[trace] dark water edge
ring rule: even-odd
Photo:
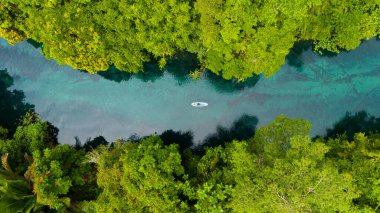
[[[180,131],[175,131],[171,129],[163,131],[160,135],[165,144],[170,144],[175,143],[180,145],[180,151],[182,152],[188,148],[192,147],[203,153],[205,147],[215,147],[234,140],[246,140],[253,137],[257,128],[258,118],[254,116],[247,115],[243,115],[234,121],[230,127],[217,126],[215,133],[209,133],[201,143],[194,143],[193,132],[189,131],[184,132]],[[13,84],[13,78],[8,74],[6,70],[0,70],[0,100],[2,100],[0,104],[0,126],[9,130],[9,136],[15,132],[16,128],[21,122],[23,115],[34,112],[34,106],[25,102],[25,96],[23,91],[9,89]],[[328,128],[325,135],[315,136],[318,137],[334,137],[345,134],[350,141],[356,132],[371,133],[380,132],[380,118],[376,118],[365,111],[361,111],[354,114],[347,112],[344,117],[335,123],[332,127]],[[87,152],[100,145],[105,145],[109,143],[103,136],[98,136],[94,138],[88,137],[85,141],[81,141],[79,137],[75,136],[75,146],[84,148]],[[139,140],[143,136],[133,135],[128,138],[134,140]],[[50,124],[50,128],[54,129],[56,138],[59,130]],[[201,146],[195,147],[198,144],[202,144]]]

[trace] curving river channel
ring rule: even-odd
[[[67,66],[59,65],[53,60],[48,60],[42,55],[40,50],[25,42],[12,46],[0,38],[0,69],[6,68],[15,81],[13,88],[25,91],[26,101],[35,105],[36,112],[59,128],[59,142],[73,144],[75,135],[83,140],[100,135],[111,141],[119,137],[127,138],[134,134],[142,136],[161,132],[168,129],[193,132],[195,143],[202,141],[206,136],[215,132],[218,126],[229,128],[237,120],[254,124],[258,120],[258,126],[267,124],[280,114],[309,120],[312,124],[312,135],[323,135],[329,127],[342,118],[348,112],[354,113],[363,110],[375,116],[380,116],[380,42],[373,40],[367,41],[355,50],[347,53],[343,52],[337,56],[321,56],[306,48],[300,48],[291,54],[279,72],[267,79],[263,77],[258,80],[252,79],[246,85],[235,85],[217,78],[204,76],[201,80],[194,81],[182,76],[170,74],[177,69],[182,71],[191,65],[179,62],[171,64],[168,71],[152,76],[115,76],[110,80],[98,75],[92,75],[75,70]],[[193,101],[207,102],[209,106],[201,108],[191,107]]]

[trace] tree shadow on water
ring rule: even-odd
[[[114,65],[110,66],[106,71],[100,71],[96,73],[98,75],[108,80],[113,81],[119,83],[124,81],[128,81],[134,77],[144,82],[153,82],[163,76],[163,71],[159,69],[157,63],[151,63],[145,63],[144,65],[143,72],[140,72],[136,74],[131,73],[117,69]]]
[[[204,154],[206,147],[216,147],[222,145],[222,146],[226,143],[235,140],[246,140],[251,138],[254,136],[258,122],[258,117],[245,114],[241,116],[241,117],[234,121],[232,125],[228,128],[217,125],[216,132],[208,135],[201,143],[201,144],[194,147],[193,134],[191,131],[182,132],[182,131],[167,130],[158,136],[163,140],[165,145],[175,144],[179,144],[179,152],[184,153],[187,149],[192,148],[195,154]]]
[[[26,39],[27,43],[31,44],[33,47],[39,49],[37,48],[42,48],[43,44],[40,42],[38,42],[32,39],[27,39],[27,41]]]
[[[205,72],[205,77],[210,84],[219,92],[228,93],[232,93],[238,91],[240,91],[246,88],[253,88],[259,80],[261,76],[256,75],[245,80],[246,81],[238,82],[236,79],[228,80],[223,79],[221,76],[210,72]]]
[[[165,145],[174,144],[179,144],[179,149],[182,153],[189,148],[193,148],[194,152],[198,154],[204,153],[206,147],[216,147],[220,145],[224,145],[226,142],[230,142],[234,140],[246,140],[253,137],[255,133],[258,122],[257,117],[245,114],[241,116],[241,117],[234,121],[232,125],[228,128],[217,125],[216,132],[208,135],[201,143],[201,144],[194,147],[193,134],[191,131],[182,132],[182,131],[167,130],[158,136],[163,140]]]
[[[258,122],[258,118],[255,116],[244,114],[238,119],[234,121],[232,125],[228,128],[220,126],[217,126],[216,132],[207,136],[204,140],[202,144],[195,147],[195,153],[203,153],[206,147],[216,147],[220,145],[224,145],[226,142],[230,142],[234,140],[246,140],[253,137],[255,133]]]
[[[177,81],[180,85],[184,83],[188,82],[192,80],[189,76],[189,74],[200,66],[199,62],[195,54],[188,53],[184,52],[178,54],[168,61],[166,67],[165,65],[165,70],[173,76]]]
[[[13,78],[8,74],[6,70],[0,70],[0,126],[1,126],[9,130],[9,134],[12,135],[18,126],[20,121],[24,115],[28,112],[34,112],[34,105],[25,102],[25,96],[23,91],[17,90],[8,90],[13,84]]]
[[[123,81],[129,81],[132,76],[132,74],[130,73],[118,70],[115,66],[111,65],[106,71],[101,71],[97,73],[99,75],[108,80],[114,81],[118,83],[122,82]]]
[[[251,138],[254,136],[258,122],[258,117],[245,114],[241,116],[241,117],[234,121],[232,125],[228,128],[217,125],[216,132],[208,135],[201,143],[201,144],[194,147],[193,133],[190,131],[175,131],[171,129],[162,132],[159,136],[165,145],[178,144],[180,153],[185,153],[187,149],[193,150],[193,153],[197,155],[203,155],[207,147],[216,147],[235,140],[246,140]],[[91,151],[100,145],[106,145],[110,143],[102,136],[98,136],[93,139],[89,138],[86,141],[83,145],[79,138],[75,136],[75,147],[78,149],[84,148],[86,152]],[[145,136],[141,137],[137,135],[132,135],[126,140],[137,143],[141,140],[149,136]]]
[[[90,136],[82,146],[82,144],[81,139],[80,141],[79,137],[76,136],[74,137],[75,141],[75,147],[76,149],[80,149],[82,148],[87,152],[94,150],[97,147],[101,145],[107,145],[110,143],[102,136],[98,136],[93,139],[90,138]]]
[[[163,132],[160,136],[165,145],[169,145],[174,143],[179,145],[179,149],[181,153],[185,151],[186,149],[190,148],[193,144],[193,133],[190,131],[183,132],[181,131],[174,131],[170,129]]]
[[[119,83],[123,81],[128,81],[134,77],[144,82],[153,82],[158,79],[164,76],[164,72],[171,74],[176,80],[179,85],[193,81],[196,81],[189,77],[191,72],[197,69],[200,65],[198,60],[194,54],[187,53],[183,52],[178,54],[169,60],[163,70],[160,69],[156,60],[153,60],[144,64],[143,71],[136,74],[132,74],[125,71],[118,70],[115,66],[111,66],[108,70],[99,72],[97,74],[108,80],[114,81]],[[246,88],[250,88],[254,87],[260,78],[260,76],[254,76],[249,78],[242,82],[237,81],[236,79],[228,80],[223,79],[220,75],[217,75],[209,71],[206,71],[203,76],[204,79],[209,82],[211,86],[215,88],[219,92],[231,93],[242,90]]]
[[[157,62],[153,61],[152,61],[144,64],[143,69],[143,71],[136,74],[134,76],[138,79],[144,82],[153,82],[162,77],[163,77],[164,73],[164,71],[160,69]]]
[[[304,52],[308,51],[313,48],[313,44],[312,41],[299,41],[301,42],[296,42],[293,47],[290,51],[288,55],[286,56],[287,64],[296,68],[299,68],[303,66],[304,64],[304,62],[301,57]]]
[[[380,132],[380,118],[375,117],[370,115],[370,114],[365,111],[362,111],[358,112],[353,115],[351,113],[347,112],[345,116],[340,120],[336,123],[334,125],[331,129],[327,129],[327,132],[325,136],[327,138],[331,137],[335,137],[338,135],[346,134],[346,135],[349,140],[352,140],[355,134],[356,133],[360,132],[365,133],[376,132]]]
[[[287,64],[293,67],[298,68],[302,67],[305,63],[305,59],[301,57],[304,53],[310,50],[314,51],[317,54],[321,57],[325,57],[332,58],[338,56],[339,53],[333,52],[323,49],[321,49],[317,51],[314,50],[314,45],[313,41],[299,41],[294,44],[289,53],[286,57]],[[347,51],[343,49],[339,49],[339,52],[347,52]]]

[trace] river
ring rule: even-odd
[[[269,78],[262,77],[257,81],[246,86],[239,87],[227,82],[212,80],[206,77],[196,81],[173,75],[165,71],[158,78],[144,78],[132,76],[127,80],[118,82],[106,79],[99,75],[92,75],[72,69],[68,66],[58,64],[53,60],[48,60],[41,54],[41,50],[26,42],[19,43],[14,46],[9,45],[5,40],[0,39],[0,69],[6,68],[15,81],[13,88],[24,91],[26,97],[26,101],[35,105],[36,112],[40,114],[42,119],[47,120],[59,128],[59,142],[73,144],[75,135],[84,140],[89,137],[103,136],[109,141],[122,137],[127,138],[134,134],[142,136],[161,132],[170,129],[177,131],[192,131],[195,143],[202,141],[206,136],[215,132],[218,126],[229,128],[234,121],[241,119],[254,123],[258,120],[258,126],[266,125],[281,113],[291,117],[308,119],[312,124],[312,136],[325,134],[326,129],[342,118],[347,111],[353,113],[364,110],[375,116],[380,116],[380,42],[373,39],[364,43],[354,51],[343,52],[336,56],[320,56],[309,49],[289,56],[287,62],[276,74]],[[201,101],[209,103],[209,107],[197,108],[191,106],[192,101]],[[178,63],[170,67],[171,71],[184,69],[185,64]]]

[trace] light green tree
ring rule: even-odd
[[[336,52],[354,49],[364,40],[377,36],[379,32],[380,3],[376,0],[363,1],[353,0],[295,0],[291,1],[281,0],[252,1],[246,0],[172,0],[168,1],[162,0],[128,0],[124,1],[114,0],[95,1],[91,0],[35,0],[31,1],[17,0],[2,0],[0,4],[0,36],[6,39],[12,44],[29,38],[43,43],[43,52],[49,58],[54,58],[60,63],[67,64],[75,68],[93,73],[105,70],[112,65],[119,69],[134,73],[142,71],[144,63],[153,60],[162,68],[166,65],[166,61],[181,51],[185,51],[196,54],[201,63],[201,71],[208,69],[226,79],[234,79],[243,80],[254,75],[262,74],[269,76],[278,71],[295,42],[310,40],[314,41],[315,49],[321,53],[325,50]]]
[[[165,147],[159,137],[155,136],[151,136],[136,143],[130,142],[119,141],[113,144],[110,148],[104,147],[97,151],[91,154],[98,168],[97,181],[99,186],[102,190],[97,200],[84,204],[85,211],[90,212],[165,212],[169,211],[180,212],[188,210],[187,204],[180,199],[184,185],[183,181],[184,169],[181,164],[181,156],[178,150],[178,146],[173,144]]]
[[[234,142],[226,149],[229,163],[226,169],[226,182],[235,185],[228,207],[237,212],[308,212],[318,211],[325,212],[352,212],[356,210],[351,201],[359,196],[351,174],[345,173],[340,173],[337,167],[336,168],[332,162],[327,160],[325,156],[329,149],[324,143],[315,143],[307,136],[300,136],[292,136],[290,140],[291,146],[285,152],[285,156],[276,158],[272,164],[266,164],[267,161],[255,155],[251,155],[248,150],[248,144],[241,142]]]

